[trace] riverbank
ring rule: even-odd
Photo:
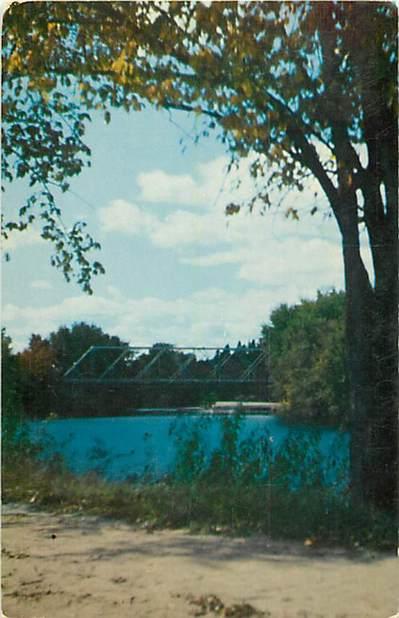
[[[200,415],[204,416],[213,415],[219,416],[230,415],[239,415],[244,417],[251,415],[266,415],[264,416],[277,415],[283,407],[283,403],[274,402],[218,401],[208,407],[181,406],[161,408],[143,408],[127,409],[127,416],[169,416]]]
[[[243,416],[253,415],[278,416],[279,412],[284,409],[284,404],[279,402],[251,401],[218,401],[208,406],[182,406],[160,407],[149,407],[129,408],[125,409],[119,414],[115,414],[114,417],[162,416],[166,417],[171,416],[200,415],[231,415],[233,414]],[[60,416],[52,413],[42,418],[31,419],[34,420],[70,420],[74,418],[88,418],[85,416]],[[103,416],[89,417],[92,418],[108,418]]]
[[[11,618],[38,616],[42,618],[131,618],[186,618],[192,616],[266,616],[273,618],[385,618],[397,612],[397,559],[376,553],[352,552],[342,549],[325,549],[305,543],[279,542],[260,535],[247,538],[232,538],[214,535],[191,535],[185,530],[151,530],[97,517],[36,512],[21,504],[3,506],[3,611]]]
[[[110,458],[98,444],[94,455],[102,466],[83,474],[75,474],[68,469],[66,461],[55,454],[50,458],[38,458],[40,452],[26,456],[20,452],[11,454],[4,461],[2,472],[2,503],[24,502],[41,509],[67,513],[114,517],[134,525],[146,520],[153,529],[178,529],[187,527],[196,532],[212,532],[219,528],[228,534],[243,535],[261,533],[273,538],[282,538],[302,542],[309,538],[314,543],[333,546],[343,545],[349,548],[366,547],[381,550],[396,550],[397,532],[396,520],[388,515],[352,505],[346,493],[339,493],[335,487],[322,482],[318,454],[315,444],[305,440],[289,439],[282,451],[278,451],[266,473],[259,467],[267,451],[268,444],[251,438],[240,443],[236,423],[225,420],[222,437],[223,447],[215,451],[212,458],[203,458],[202,443],[195,432],[190,434],[183,426],[176,439],[182,436],[174,461],[173,473],[157,479],[150,473],[132,476],[119,481],[106,479],[104,474],[107,464],[120,459],[114,454]],[[121,432],[116,419],[110,419],[112,427],[105,421],[108,434],[113,429],[119,441],[121,434],[126,439],[126,431]],[[70,461],[82,452],[82,440],[70,452]],[[164,428],[164,439],[159,441],[160,447],[168,442],[169,428],[167,424]],[[71,428],[59,427],[62,436],[66,436]],[[292,489],[293,479],[302,483]],[[64,425],[65,421],[54,421],[58,425]],[[304,466],[305,457],[309,463]]]

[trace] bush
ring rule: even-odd
[[[157,482],[108,483],[94,473],[81,477],[71,475],[59,460],[47,464],[22,455],[11,465],[6,464],[3,470],[3,502],[20,500],[52,510],[82,512],[124,519],[143,528],[167,527],[237,534],[262,533],[274,538],[295,539],[303,542],[373,547],[383,549],[396,548],[396,525],[394,520],[380,513],[364,509],[356,509],[351,505],[341,479],[337,477],[339,483],[331,487],[328,465],[321,466],[321,457],[316,434],[305,440],[292,433],[279,449],[274,449],[267,433],[260,438],[253,435],[239,441],[240,417],[233,416],[222,418],[220,446],[211,457],[205,458],[203,448],[207,425],[205,420],[185,435],[176,431],[175,435],[180,444],[174,475]]]

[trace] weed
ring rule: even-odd
[[[81,477],[70,474],[60,459],[44,462],[23,452],[15,453],[4,462],[2,479],[3,487],[3,501],[23,501],[52,510],[83,512],[123,519],[150,530],[156,527],[189,527],[193,530],[246,534],[260,532],[274,538],[297,539],[312,545],[322,543],[392,549],[396,543],[396,523],[387,515],[364,508],[354,508],[344,491],[346,483],[335,461],[331,463],[335,472],[340,472],[335,483],[331,483],[331,468],[322,459],[317,434],[307,436],[291,433],[277,449],[267,433],[240,438],[240,416],[231,416],[220,419],[220,443],[211,455],[206,455],[205,447],[207,420],[202,420],[189,431],[176,429],[174,434],[178,447],[174,473],[160,481],[151,476],[118,483],[105,482],[96,472]]]

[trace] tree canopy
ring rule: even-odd
[[[214,129],[231,155],[231,165],[250,153],[253,158],[251,170],[260,187],[247,205],[266,209],[271,203],[270,187],[295,187],[301,191],[307,178],[315,179],[329,202],[329,213],[336,221],[341,235],[345,276],[348,362],[351,389],[352,447],[352,481],[355,500],[369,499],[390,510],[397,501],[397,346],[398,254],[397,247],[398,196],[397,169],[397,9],[394,3],[384,2],[157,2],[35,2],[11,5],[3,22],[3,173],[5,180],[28,179],[33,191],[17,213],[5,214],[4,232],[23,227],[40,218],[43,236],[55,244],[54,264],[69,278],[74,275],[83,288],[90,292],[90,278],[103,267],[87,255],[99,246],[84,229],[84,221],[65,230],[56,198],[58,191],[67,191],[71,178],[89,164],[90,151],[84,140],[85,125],[92,110],[103,110],[106,123],[112,107],[137,111],[148,105],[194,112],[203,123],[199,133],[205,136]],[[368,273],[361,250],[361,232],[366,231],[374,272]],[[243,205],[232,203],[226,209],[232,215]]]
[[[283,304],[272,311],[270,318],[270,325],[264,325],[262,330],[264,342],[269,351],[269,361],[273,386],[274,401],[284,401],[286,416],[312,422],[329,423],[343,427],[349,424],[349,397],[347,373],[345,363],[344,326],[345,294],[333,291],[326,294],[318,293],[317,300],[302,300],[299,304],[291,306]]]
[[[84,222],[78,222],[69,230],[63,229],[56,200],[57,190],[67,191],[71,178],[89,164],[90,150],[83,140],[89,110],[102,109],[108,123],[112,106],[138,111],[148,103],[168,109],[192,110],[203,119],[203,135],[216,128],[220,139],[225,142],[233,161],[251,152],[260,155],[253,161],[252,172],[263,182],[250,205],[269,206],[269,186],[296,186],[301,189],[305,178],[312,173],[326,194],[340,227],[345,226],[347,196],[353,201],[355,228],[362,221],[370,234],[375,262],[388,234],[391,243],[392,234],[386,225],[374,226],[375,221],[396,216],[391,207],[395,161],[383,154],[392,150],[396,120],[396,22],[394,5],[374,2],[372,10],[362,2],[259,2],[251,3],[221,2],[206,4],[199,2],[37,2],[11,6],[3,21],[3,175],[6,180],[25,177],[37,188],[15,214],[6,214],[4,232],[27,225],[38,217],[42,219],[44,236],[55,243],[54,262],[69,278],[77,265],[79,282],[88,290],[91,275],[102,270],[100,264],[88,262],[87,253],[98,246],[84,231]],[[369,187],[368,175],[378,174],[378,193]],[[363,162],[361,145],[368,153],[368,163]],[[241,205],[231,204],[227,212],[234,213]]]
[[[291,420],[342,426],[348,425],[348,398],[344,348],[344,294],[333,291],[325,294],[318,293],[317,300],[303,300],[296,306],[279,305],[270,315],[270,324],[262,327],[262,340],[245,343],[238,342],[236,347],[227,346],[204,358],[194,351],[178,349],[168,343],[156,343],[150,348],[130,348],[117,337],[104,333],[100,327],[82,322],[60,327],[45,338],[33,333],[25,350],[13,355],[11,339],[3,332],[3,379],[6,417],[14,418],[13,407],[21,412],[22,407],[26,418],[46,418],[50,416],[117,416],[135,408],[207,406],[217,400],[259,400],[282,401],[287,405],[283,411]],[[83,360],[69,376],[77,382],[65,383],[63,376],[79,358]],[[260,382],[234,383],[250,369],[252,378]],[[146,384],[134,380],[144,369]],[[102,346],[92,355],[85,355],[91,346]],[[180,377],[182,382],[170,380],[171,377]],[[259,364],[261,350],[265,356]],[[229,383],[218,382],[221,377]],[[121,356],[124,347],[127,353]]]
[[[46,418],[52,415],[68,417],[79,416],[119,416],[138,408],[166,408],[207,405],[219,399],[238,400],[253,399],[257,400],[265,398],[266,363],[253,363],[259,358],[260,344],[254,341],[231,348],[227,346],[221,350],[215,350],[213,356],[203,358],[188,350],[178,349],[168,343],[156,343],[150,348],[130,348],[116,336],[111,336],[95,325],[81,322],[68,327],[62,326],[45,338],[33,333],[27,348],[15,355],[11,352],[11,339],[4,337],[5,351],[4,355],[5,369],[12,365],[15,370],[15,381],[10,380],[10,390],[15,386],[18,398],[27,418]],[[251,377],[258,382],[238,382],[244,371],[251,371]],[[71,382],[64,380],[64,374],[80,359],[70,375]],[[92,354],[86,354],[92,346],[101,346]],[[135,381],[143,371],[143,381]],[[218,382],[221,377],[230,382]]]
[[[28,347],[15,356],[18,369],[19,390],[24,408],[27,417],[46,417],[51,414],[73,416],[76,408],[81,414],[92,415],[101,405],[102,393],[88,393],[72,392],[70,386],[63,381],[63,375],[71,365],[93,345],[114,346],[120,346],[127,345],[118,337],[109,335],[96,325],[79,322],[69,327],[62,326],[45,338],[37,334],[32,334]],[[101,374],[110,362],[106,355],[91,370]]]
[[[20,447],[24,437],[22,430],[24,417],[22,407],[18,366],[17,360],[12,348],[12,341],[3,328],[1,331],[1,391],[2,407],[1,422],[2,444],[2,456],[8,456]]]

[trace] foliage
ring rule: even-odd
[[[275,398],[286,403],[284,412],[292,417],[296,417],[313,422],[327,422],[335,424],[348,424],[350,407],[345,355],[344,328],[345,294],[333,291],[325,294],[319,292],[316,301],[302,300],[300,304],[292,306],[281,305],[270,314],[270,325],[265,325],[262,330],[264,343],[269,349],[271,371]]]
[[[264,390],[256,395],[253,385],[218,385],[216,376],[223,366],[223,375],[233,380],[251,365],[262,347],[267,356],[265,363],[257,366],[255,375],[266,380],[270,370],[274,386],[273,399],[287,403],[285,411],[304,420],[336,424],[345,423],[348,418],[348,388],[344,368],[344,339],[343,330],[344,294],[333,292],[324,295],[320,293],[316,301],[302,301],[301,305],[290,307],[282,305],[271,314],[271,326],[263,326],[263,342],[238,343],[235,349],[227,348],[218,352],[212,358],[200,359],[184,351],[174,350],[170,344],[155,343],[150,350],[127,355],[107,376],[129,380],[154,361],[146,375],[149,380],[149,386],[125,383],[123,387],[95,384],[75,385],[73,389],[63,380],[64,373],[92,346],[104,346],[104,350],[84,360],[78,373],[88,378],[100,377],[120,354],[120,348],[127,345],[117,337],[104,333],[100,327],[82,322],[60,327],[46,338],[33,334],[30,339],[29,346],[15,357],[19,368],[16,378],[25,413],[31,417],[43,417],[53,414],[64,416],[106,416],[126,413],[127,409],[146,407],[208,406],[219,399],[238,400],[271,397]],[[193,379],[192,383],[159,385],[150,382],[155,379],[165,379],[179,373],[186,379]],[[215,382],[204,386],[194,381],[215,376]]]
[[[345,218],[341,192],[362,192],[365,204],[355,198],[355,223],[361,219],[371,233],[374,223],[372,209],[374,202],[379,210],[391,209],[390,171],[396,167],[387,155],[395,139],[388,127],[396,126],[396,24],[394,5],[375,2],[371,10],[362,3],[289,3],[285,2],[223,3],[158,3],[133,2],[93,3],[44,3],[11,6],[5,16],[3,29],[4,127],[4,178],[27,178],[41,189],[22,206],[16,221],[7,221],[5,230],[28,223],[39,214],[44,220],[43,235],[59,244],[57,265],[70,275],[73,258],[83,267],[80,283],[87,282],[92,274],[83,256],[94,245],[81,235],[69,233],[70,243],[60,231],[52,187],[66,191],[71,177],[82,170],[91,152],[83,140],[89,110],[103,109],[105,122],[109,122],[111,106],[140,111],[147,101],[158,107],[191,111],[203,119],[203,136],[215,129],[235,160],[251,152],[258,155],[251,168],[261,187],[251,203],[271,204],[267,186],[295,186],[302,190],[304,181],[311,172],[327,195],[342,232]],[[379,163],[379,183],[385,185],[386,205],[368,187],[369,172],[376,174],[376,159]],[[361,162],[357,144],[367,147],[370,157],[367,169]],[[236,212],[240,205],[231,204],[227,212]]]
[[[219,443],[210,455],[206,456],[206,442],[209,438],[208,430],[215,419],[205,416],[193,425],[178,424],[171,432],[177,443],[177,459],[171,475],[174,480],[181,483],[199,483],[230,486],[265,485],[271,484],[290,490],[333,487],[338,494],[345,492],[348,480],[347,471],[347,459],[336,454],[345,449],[343,441],[338,440],[329,456],[322,456],[320,444],[321,433],[313,428],[308,428],[305,432],[302,427],[290,428],[282,443],[276,446],[268,431],[255,431],[243,437],[243,416],[239,414],[219,416]]]
[[[62,326],[46,338],[36,335],[31,336],[29,346],[17,356],[20,369],[19,380],[24,410],[29,417],[39,418],[51,415],[62,416],[105,416],[126,414],[127,410],[150,407],[167,408],[210,404],[218,399],[243,399],[257,397],[252,383],[234,385],[234,379],[248,369],[258,356],[260,350],[259,345],[253,341],[233,349],[227,347],[210,358],[202,359],[189,352],[175,349],[171,344],[157,343],[147,350],[129,351],[127,345],[117,337],[106,334],[99,327],[81,322],[68,327]],[[64,378],[64,374],[80,357],[82,361],[71,375],[94,381],[74,384],[74,389]],[[217,379],[222,367],[224,376],[233,381],[226,384],[218,384]],[[265,378],[265,367],[260,365],[254,369],[258,378]],[[137,384],[132,380],[143,371],[147,383]],[[169,382],[173,376],[182,376],[187,383]],[[84,356],[91,346],[101,346],[99,350]],[[208,383],[200,384],[202,378],[213,380],[210,393]],[[122,380],[123,386],[112,383],[113,379]],[[111,383],[100,382],[103,374]],[[160,380],[168,381],[166,387]],[[122,353],[126,346],[126,354]]]
[[[33,334],[30,338],[29,345],[24,351],[17,355],[17,360],[20,370],[20,389],[22,401],[24,409],[29,416],[44,416],[44,411],[48,414],[52,412],[56,397],[55,391],[57,383],[56,360],[55,353],[51,348],[48,341],[37,334]]]
[[[55,355],[58,373],[62,375],[92,346],[121,346],[128,345],[118,337],[104,333],[101,328],[93,324],[89,324],[82,322],[76,322],[70,327],[62,326],[56,331],[49,334],[48,341],[49,345]],[[106,368],[108,359],[105,353],[102,361],[97,359],[94,361],[97,367],[93,367],[93,371],[101,372]]]
[[[25,417],[23,413],[19,381],[19,371],[16,357],[12,350],[12,342],[10,337],[6,333],[5,329],[2,329],[1,336],[1,391],[2,411],[1,415],[2,453],[3,458],[12,458],[17,454],[23,451],[27,452],[29,445],[28,434],[25,423]]]
[[[117,337],[106,334],[99,327],[81,322],[75,323],[70,327],[62,326],[56,331],[51,333],[48,338],[43,338],[39,335],[32,335],[28,347],[16,356],[20,369],[20,388],[23,405],[26,415],[30,417],[45,417],[52,414],[73,416],[78,413],[89,415],[96,414],[97,406],[101,405],[103,393],[96,390],[83,393],[77,389],[73,390],[64,383],[63,376],[66,371],[91,345],[120,346],[126,345]],[[93,364],[90,370],[101,373],[106,367],[109,361],[106,352],[103,358]]]
[[[176,460],[174,465],[173,474],[176,480],[184,484],[190,484],[197,480],[204,468],[206,460],[206,446],[204,438],[206,429],[209,423],[209,419],[205,416],[199,418],[195,424],[187,428],[186,424],[173,426],[170,431],[170,436],[173,437],[176,445]]]
[[[310,546],[327,544],[388,549],[396,548],[396,525],[390,518],[360,507],[353,508],[346,496],[340,495],[321,481],[317,440],[305,440],[292,436],[275,453],[266,434],[263,442],[250,437],[242,441],[238,440],[237,428],[240,422],[238,417],[224,419],[222,426],[222,446],[211,460],[204,459],[200,448],[201,432],[196,430],[181,440],[177,467],[173,476],[156,482],[150,482],[140,479],[127,483],[108,483],[93,473],[80,477],[72,476],[59,460],[45,464],[27,459],[23,454],[13,466],[5,466],[3,473],[3,498],[5,502],[16,500],[28,501],[38,507],[58,511],[88,513],[124,519],[148,531],[164,527],[184,527],[216,533],[242,534],[263,533],[274,539],[296,539]],[[300,470],[301,486],[291,482]]]

